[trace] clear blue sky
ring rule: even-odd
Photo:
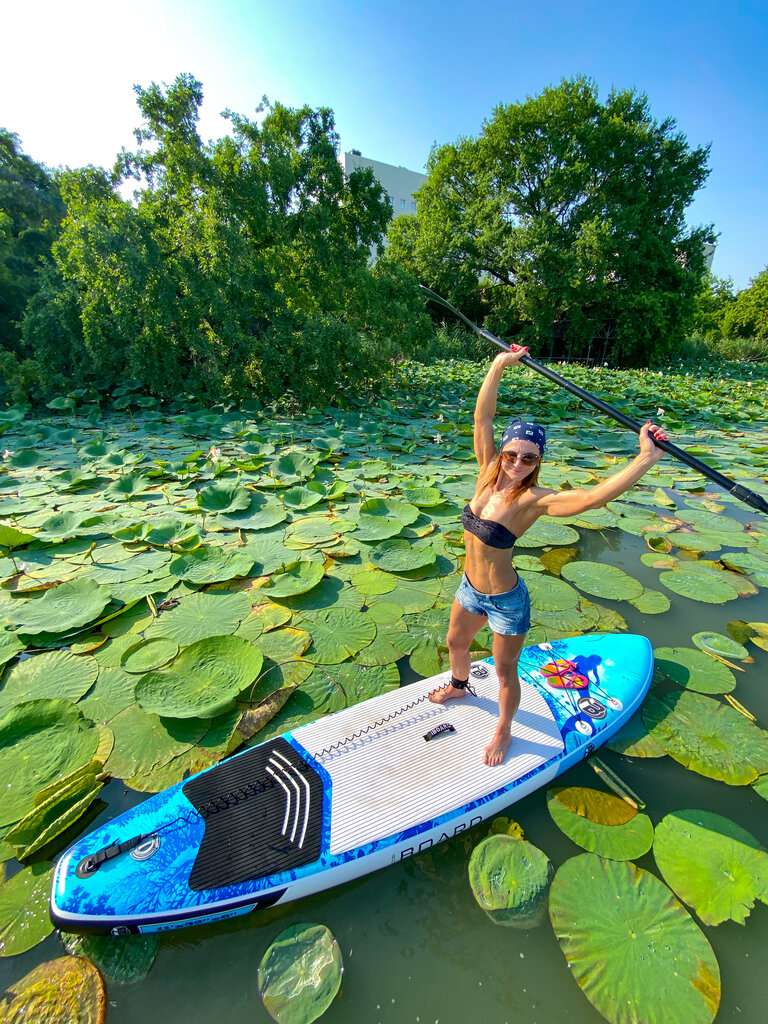
[[[20,134],[25,152],[48,165],[110,164],[121,146],[133,146],[132,131],[138,121],[131,84],[172,80],[180,71],[190,71],[204,83],[205,102],[201,133],[217,138],[226,127],[217,114],[226,107],[250,114],[263,94],[291,105],[331,106],[344,149],[355,147],[371,157],[422,171],[431,145],[477,134],[496,104],[520,100],[563,78],[585,73],[597,82],[603,99],[611,87],[634,87],[647,93],[655,118],[674,117],[692,145],[711,144],[711,175],[689,211],[690,224],[713,223],[720,234],[713,270],[742,287],[768,263],[768,4],[763,0],[730,3],[684,0],[644,3],[547,0],[531,3],[513,2],[315,0],[132,0],[131,4],[85,0],[38,0],[33,4],[6,5],[3,14],[4,44],[0,70],[0,125]]]

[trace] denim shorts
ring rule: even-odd
[[[518,576],[518,584],[513,590],[499,594],[489,595],[476,590],[469,581],[464,573],[460,585],[454,596],[461,606],[471,613],[487,615],[489,628],[495,633],[503,635],[522,635],[530,629],[530,598],[528,590],[522,578]]]

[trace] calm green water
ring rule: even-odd
[[[331,927],[342,949],[346,969],[341,992],[323,1020],[331,1024],[414,1022],[421,1024],[506,1024],[587,1024],[603,1020],[581,993],[568,970],[548,921],[527,932],[498,927],[476,906],[465,874],[470,851],[488,828],[483,826],[474,833],[340,888],[254,916],[206,928],[189,929],[164,936],[156,964],[146,981],[127,987],[109,986],[109,1024],[143,1024],[148,1021],[240,1024],[270,1021],[259,999],[256,977],[259,960],[277,933],[292,923],[311,920]],[[768,847],[768,804],[749,787],[731,787],[694,775],[667,758],[634,760],[606,751],[601,755],[644,800],[654,823],[673,809],[701,807],[724,814],[750,830]],[[766,1019],[768,964],[768,907],[758,905],[744,927],[731,923],[704,929],[720,963],[723,993],[718,1021],[762,1024]],[[648,634],[654,645],[690,645],[691,633],[707,628],[723,632],[726,621],[736,617],[768,621],[768,590],[720,607],[700,604],[675,596],[672,611],[660,616],[643,616],[626,603],[602,602],[624,614],[632,631]],[[649,587],[656,587],[657,572],[638,563],[645,546],[639,539],[613,531],[581,531],[580,557],[621,566]],[[523,825],[527,838],[546,852],[556,866],[580,852],[551,822],[542,790],[515,805],[509,813]],[[739,675],[736,696],[764,722],[768,721],[768,654],[752,648],[756,662]],[[0,989],[22,976],[35,965],[65,952],[54,934],[28,954],[0,961]],[[115,781],[107,789],[108,817],[143,798]],[[602,786],[590,767],[581,765],[567,776],[569,784]],[[654,871],[651,853],[637,863]]]

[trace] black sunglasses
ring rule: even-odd
[[[501,452],[501,459],[506,463],[514,464],[519,460],[523,465],[528,466],[534,465],[540,460],[540,456],[533,453]]]

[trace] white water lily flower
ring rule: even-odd
[[[13,453],[8,449],[6,448],[3,452],[2,457],[4,461],[6,461],[11,457]]]
[[[207,458],[214,463],[220,460],[222,456],[221,449],[213,444],[207,454]]]
[[[659,417],[663,417],[665,415],[665,411],[663,407],[658,407],[657,410],[657,414],[655,414]]]
[[[434,443],[439,444],[443,443],[443,439],[441,434],[434,434],[433,439]]]

